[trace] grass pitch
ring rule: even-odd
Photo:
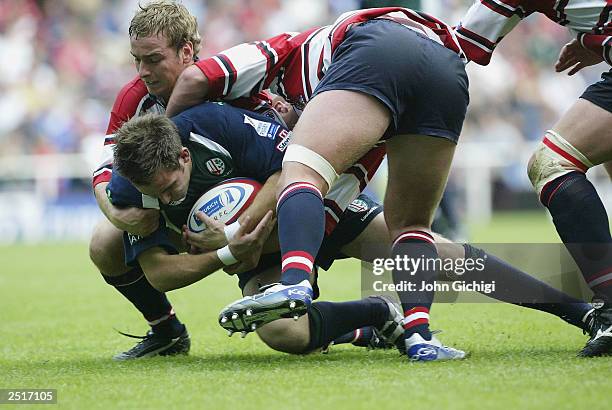
[[[218,310],[239,295],[234,279],[220,273],[188,288],[170,293],[170,297],[179,316],[188,326],[193,343],[190,357],[156,358],[126,363],[113,362],[110,356],[131,346],[132,341],[114,333],[113,328],[144,334],[146,327],[140,315],[111,288],[103,282],[88,260],[86,244],[50,244],[46,245],[0,247],[0,288],[2,319],[0,323],[0,388],[53,388],[58,390],[58,405],[63,408],[88,409],[140,408],[351,409],[447,408],[458,409],[502,408],[599,409],[609,408],[610,378],[612,358],[579,359],[574,356],[587,339],[580,331],[555,318],[542,313],[499,304],[436,304],[432,313],[432,327],[444,329],[443,342],[472,352],[468,360],[452,363],[412,364],[393,351],[368,351],[348,346],[335,346],[329,355],[290,356],[269,350],[254,336],[228,338],[216,322]],[[473,227],[472,240],[483,242],[512,242],[520,239],[512,236],[524,226],[533,241],[556,241],[555,233],[543,214],[531,215],[501,215],[489,227]],[[359,265],[355,262],[340,262],[329,272],[321,274],[322,299],[344,300],[359,298]]]

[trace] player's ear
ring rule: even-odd
[[[184,147],[182,147],[180,155],[180,158],[186,163],[190,162],[191,160],[190,152],[189,152],[188,148]]]
[[[183,64],[190,64],[192,61],[193,63],[194,51],[192,42],[188,41],[183,44],[179,51],[179,57],[180,57]]]
[[[273,102],[273,109],[279,113],[284,114],[288,112],[288,109],[287,104],[282,101],[278,100],[277,100]]]

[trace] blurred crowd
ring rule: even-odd
[[[80,152],[86,140],[104,133],[114,98],[120,87],[135,75],[129,51],[127,27],[139,3],[135,0],[0,0],[0,103],[0,158],[22,154],[67,153]],[[485,69],[470,65],[471,103],[463,140],[484,142],[500,149],[517,150],[526,142],[539,140],[542,134],[576,98],[587,84],[595,80],[604,68],[598,67],[573,77],[553,73],[552,67],[561,47],[569,38],[567,31],[539,16],[533,16],[510,35],[498,50],[490,66]],[[203,38],[202,58],[240,42],[266,38],[282,31],[296,31],[333,21],[340,13],[363,6],[374,6],[389,3],[419,7],[455,25],[473,0],[406,0],[402,1],[346,0],[183,0],[184,4],[197,16]],[[526,178],[509,176],[507,183],[520,190]],[[516,172],[524,173],[523,163]]]

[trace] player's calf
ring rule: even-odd
[[[587,157],[560,135],[553,131],[548,131],[543,141],[534,154],[529,164],[529,177],[536,190],[543,205],[549,209],[559,235],[569,250],[581,270],[586,282],[593,291],[604,299],[612,300],[612,242],[606,210],[594,187],[584,174],[593,165]]]
[[[306,351],[310,340],[309,323],[308,315],[304,315],[296,321],[289,319],[282,319],[268,324],[257,330],[257,333],[263,342],[271,348],[278,351],[293,354],[300,354]]]

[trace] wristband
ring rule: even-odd
[[[238,262],[238,261],[232,253],[229,247],[229,245],[227,245],[222,248],[218,249],[216,253],[221,262],[226,266],[229,266],[234,264]]]
[[[225,236],[228,242],[229,243],[239,229],[241,225],[240,225],[239,221],[237,221],[233,223],[224,227],[224,230]]]

